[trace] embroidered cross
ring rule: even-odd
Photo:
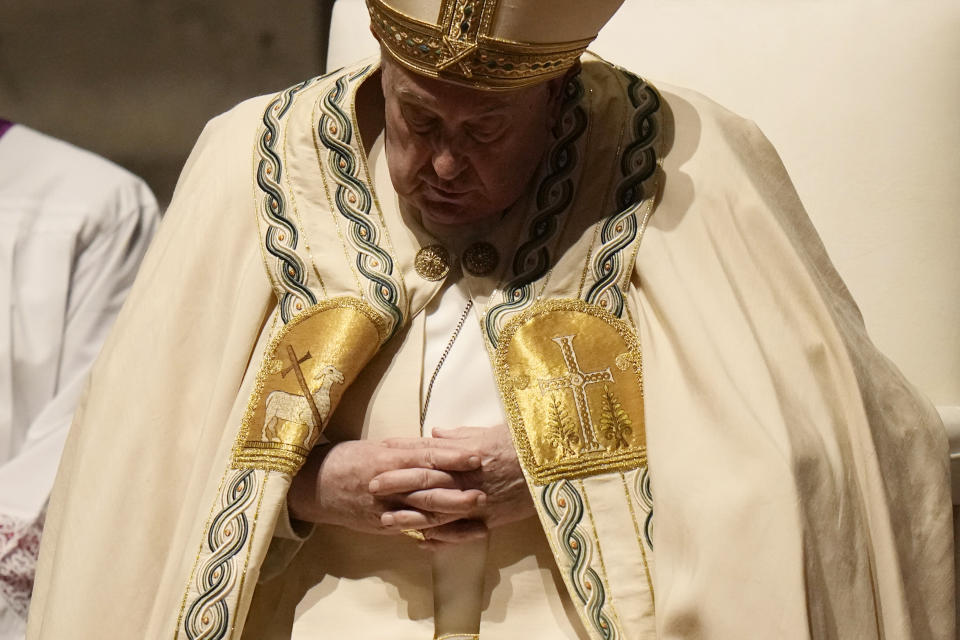
[[[300,365],[313,357],[308,350],[303,357],[298,359],[293,346],[288,344],[287,347],[287,353],[291,363],[288,367],[281,372],[281,376],[285,377],[287,373],[294,371],[299,384],[309,406],[316,425],[318,426],[322,425],[322,418],[302,371]]]
[[[600,448],[595,433],[586,395],[586,389],[588,385],[614,381],[609,366],[605,369],[591,372],[583,371],[579,365],[573,343],[574,335],[555,337],[551,339],[559,345],[568,371],[565,375],[557,378],[538,380],[542,396],[548,391],[563,390],[568,389],[572,392],[583,436],[584,450],[595,450]]]
[[[458,0],[445,4],[442,16],[442,53],[438,60],[437,69],[442,70],[456,64],[465,77],[472,78],[472,70],[468,60],[478,48],[479,33],[484,24],[483,17],[487,0]]]
[[[292,345],[287,345],[287,351],[292,363],[280,373],[283,378],[292,371],[296,369],[298,372],[298,380],[303,377],[302,371],[299,365],[312,358],[312,356],[309,351],[301,358],[297,359]]]
[[[438,62],[437,69],[445,69],[454,64],[458,64],[464,76],[468,78],[472,77],[472,70],[465,59],[476,50],[478,45],[475,43],[469,44],[465,44],[448,36],[444,35],[442,40],[444,47],[444,53],[442,58]]]

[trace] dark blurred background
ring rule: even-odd
[[[290,0],[268,3],[245,0],[53,0],[0,0],[0,117],[15,121],[101,154],[146,179],[163,206],[167,204],[184,161],[205,122],[245,98],[278,90],[323,71],[329,15],[333,0]]]

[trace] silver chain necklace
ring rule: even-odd
[[[463,327],[473,305],[473,300],[469,300],[466,305],[452,334],[434,370],[428,385],[420,415],[420,426],[422,435],[426,416],[434,384],[442,367]]]

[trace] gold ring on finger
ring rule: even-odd
[[[420,530],[416,529],[402,529],[401,533],[418,541],[422,542],[426,540],[424,533]]]

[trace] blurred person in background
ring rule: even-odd
[[[0,119],[0,640],[23,638],[45,509],[70,423],[91,366],[117,316],[160,218],[155,198],[142,180],[99,156],[21,125]]]

